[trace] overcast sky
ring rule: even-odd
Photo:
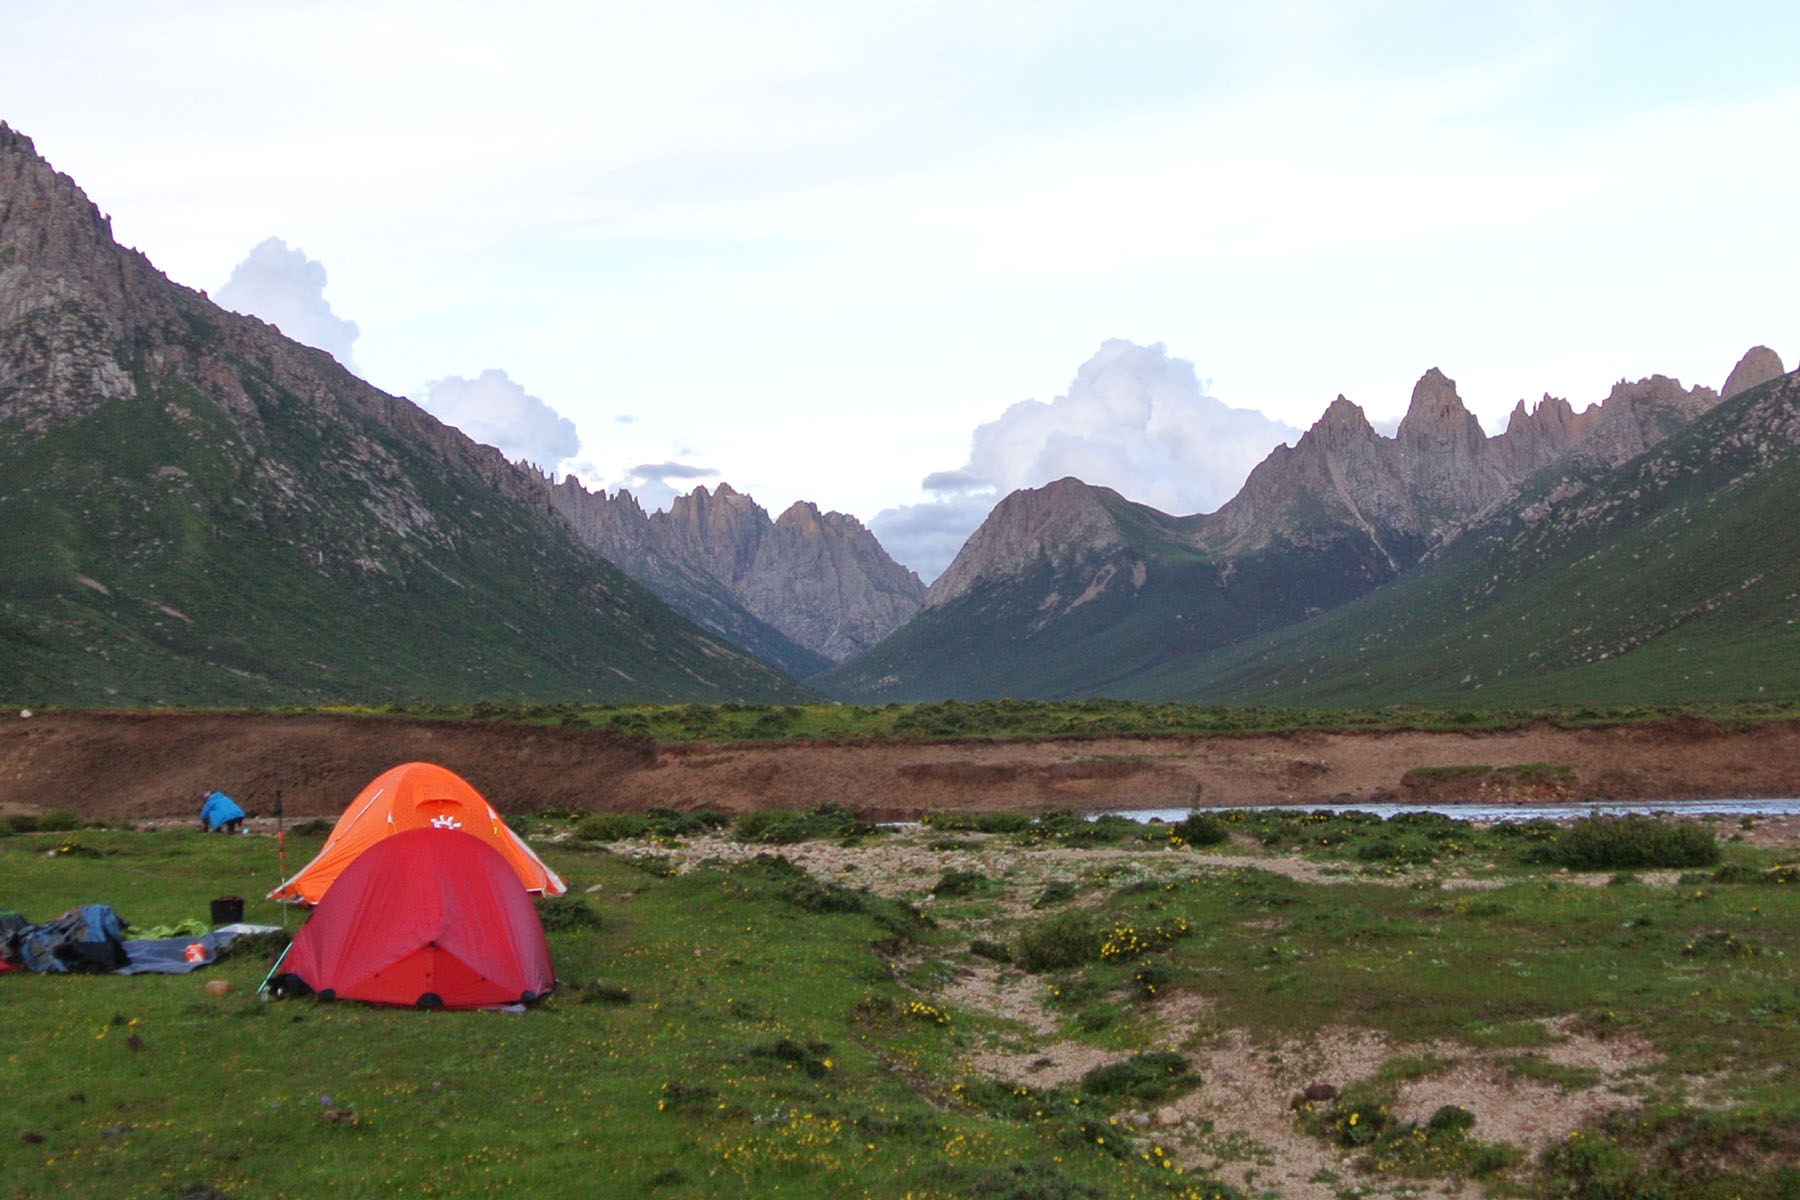
[[[1419,374],[1438,365],[1492,431],[1518,399],[1601,400],[1614,380],[1659,372],[1715,386],[1751,344],[1800,354],[1794,213],[1800,210],[1800,4],[1671,2],[1023,3],[323,3],[1,3],[0,114],[112,215],[115,233],[179,281],[272,320],[512,454],[649,500],[723,478],[776,512],[797,498],[858,515],[928,579],[1001,491],[1075,471],[1150,504],[1216,506],[1275,441],[1311,424],[1340,391],[1377,419],[1399,415]]]

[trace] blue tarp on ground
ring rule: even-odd
[[[119,974],[156,973],[187,973],[216,961],[220,950],[235,937],[234,933],[215,931],[210,933],[188,937],[126,940],[122,945],[128,963],[114,971]]]
[[[206,797],[200,812],[200,818],[206,825],[209,830],[217,830],[229,821],[244,819],[245,812],[229,797],[223,793],[215,790]]]

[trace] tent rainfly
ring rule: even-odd
[[[460,830],[486,842],[503,857],[527,892],[551,896],[563,894],[567,886],[506,824],[486,800],[460,776],[435,764],[416,762],[396,766],[370,782],[344,811],[318,854],[300,871],[268,894],[270,900],[317,905],[337,878],[357,858],[385,838],[413,829]]]
[[[457,830],[426,827],[405,831],[376,842],[344,870],[296,936],[273,985],[281,992],[313,992],[323,999],[350,999],[379,1004],[458,1009],[500,1006],[534,1001],[555,987],[548,948],[534,905],[500,852],[482,839]]]

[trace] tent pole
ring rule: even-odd
[[[285,837],[282,790],[278,788],[275,793],[274,812],[277,824],[278,867],[279,873],[277,883],[278,887],[287,880],[285,865]],[[285,933],[288,927],[288,910],[286,905],[282,905],[283,927]]]
[[[281,967],[292,948],[292,942],[290,941],[264,978],[256,992],[260,996],[268,990],[270,981]]]

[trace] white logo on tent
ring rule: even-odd
[[[432,827],[443,829],[461,829],[461,822],[452,816],[438,816],[433,818],[430,823]]]

